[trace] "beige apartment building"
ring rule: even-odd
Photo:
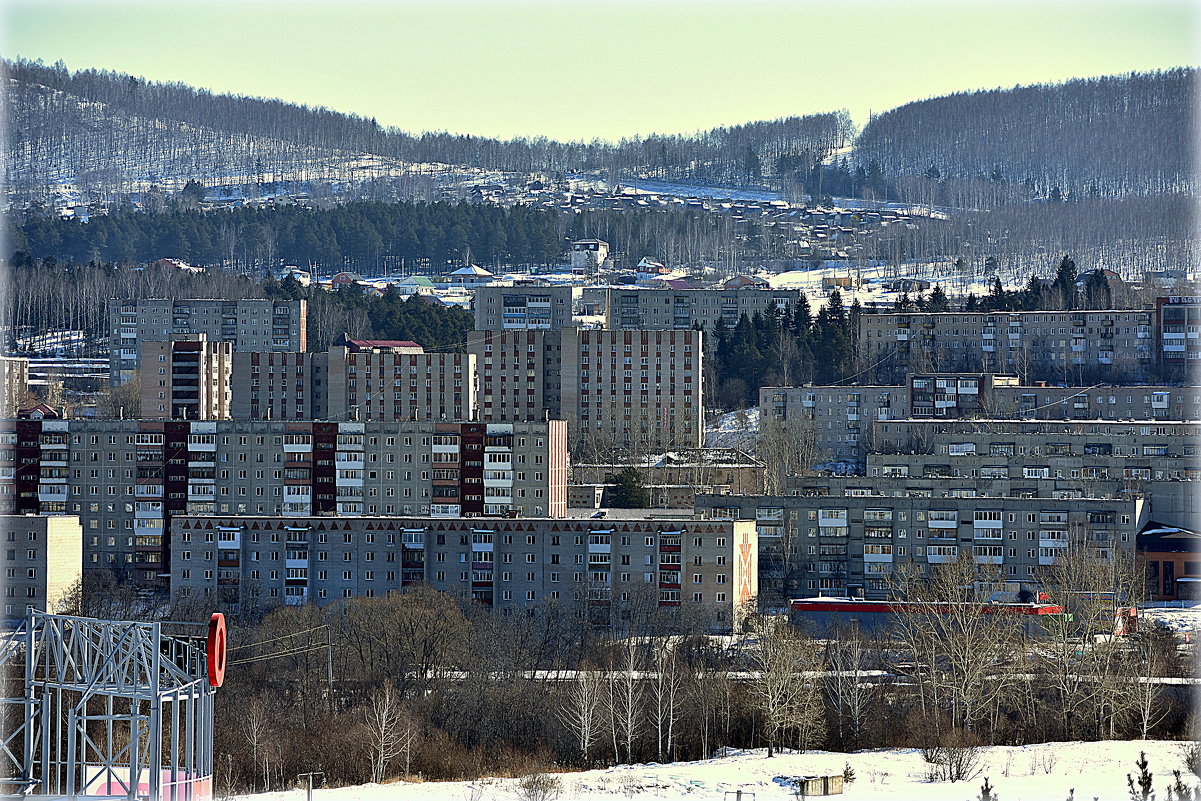
[[[234,351],[297,352],[306,350],[307,305],[305,300],[277,301],[258,299],[223,300],[213,299],[147,299],[124,301],[113,299],[109,304],[110,381],[115,384],[130,380],[141,367],[139,355],[143,343],[169,341],[175,336],[204,334],[209,341],[230,343]]]
[[[211,420],[230,419],[232,408],[232,347],[231,343],[209,341],[205,334],[180,334],[167,341],[147,341],[140,344],[140,408],[145,419]]]
[[[574,443],[588,443],[601,450],[614,447],[653,452],[674,448],[696,448],[702,444],[702,417],[703,335],[701,331],[611,330],[567,329],[562,332],[562,409]]]
[[[0,515],[0,531],[4,544],[3,620],[12,621],[23,618],[29,608],[52,612],[61,611],[64,603],[69,602],[82,577],[82,535],[79,517],[66,515],[44,516],[30,515]]]
[[[711,630],[730,631],[743,607],[759,594],[755,525],[749,521],[640,518],[606,520],[534,518],[511,520],[411,517],[281,518],[275,516],[182,516],[172,521],[172,599],[206,597],[231,607],[250,602],[326,605],[348,597],[377,597],[419,584],[470,597],[485,605],[507,612],[555,602],[596,620],[607,619],[612,611],[640,604],[681,610],[706,622]]]

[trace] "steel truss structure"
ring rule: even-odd
[[[163,626],[182,626],[194,631],[197,624],[147,623],[103,620],[45,613],[31,609],[22,623],[0,641],[0,793],[67,798],[98,797],[182,801],[201,801],[212,797],[214,694],[219,681],[213,680],[204,634],[165,635]],[[224,623],[220,629],[223,661]]]

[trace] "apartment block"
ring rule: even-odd
[[[908,394],[904,386],[882,386],[852,385],[842,386],[765,387],[760,389],[760,408],[762,413],[772,415],[781,420],[797,422],[812,433],[815,450],[819,461],[861,461],[869,449],[873,422],[909,416]]]
[[[4,540],[3,620],[12,621],[23,617],[29,608],[52,612],[58,611],[82,577],[82,536],[79,518],[75,516],[0,515],[0,532]]]
[[[660,289],[621,287],[608,290],[607,313],[608,327],[617,330],[683,330],[698,327],[710,333],[719,319],[732,329],[744,313],[750,318],[756,313],[783,312],[795,307],[803,293],[800,289],[763,289],[751,287],[736,289]]]
[[[1098,385],[1083,387],[1067,387],[1036,384],[1032,386],[1010,385],[994,388],[991,403],[994,417],[1053,420],[1062,419],[1122,421],[1126,420],[1187,421],[1201,420],[1201,387],[1192,386],[1132,385]]]
[[[474,331],[468,334],[467,351],[475,366],[478,379],[478,417],[485,422],[513,422],[562,418],[562,330],[547,331],[523,329]]]
[[[1158,336],[1156,357],[1165,374],[1177,378],[1187,377],[1191,369],[1195,370],[1201,355],[1201,296],[1170,296],[1157,298],[1156,311]]]
[[[329,419],[328,404],[328,353],[238,351],[232,354],[233,389],[231,407],[231,418],[237,420],[302,420]]]
[[[382,596],[418,584],[467,596],[506,613],[546,603],[561,603],[596,620],[607,619],[611,609],[641,604],[671,608],[682,607],[708,621],[712,629],[731,631],[740,608],[758,595],[757,547],[754,523],[744,521],[633,519],[610,520],[533,518],[516,520],[410,517],[292,517],[288,516],[180,516],[171,523],[174,560],[170,590],[173,598],[208,597],[226,606],[254,602],[327,605],[345,598]]]
[[[1031,386],[1018,385],[1016,377],[987,374],[922,374],[910,375],[907,385],[893,386],[848,385],[840,386],[765,387],[760,389],[760,408],[780,420],[810,421],[819,459],[863,461],[875,443],[873,425],[878,422],[907,419],[968,420],[1093,420],[1119,421],[1136,420],[1181,422],[1201,419],[1201,387],[1128,386],[1100,385],[1085,387],[1047,386],[1044,381]]]
[[[908,419],[875,423],[876,452],[867,457],[868,476],[971,477],[994,480],[1107,482],[1122,481],[1130,490],[1152,481],[1194,480],[1201,478],[1197,460],[1197,437],[1201,424],[1189,422],[1141,421],[1067,421],[999,420],[947,421]]]
[[[29,387],[29,359],[18,357],[0,356],[0,418],[15,418],[20,408],[22,401]]]
[[[476,411],[476,358],[470,354],[446,353],[428,353],[414,342],[358,340],[345,339],[343,344],[330,347],[324,385],[326,399],[325,415],[332,420],[391,421],[465,420],[474,418]]]
[[[179,335],[205,334],[209,341],[231,343],[234,351],[293,352],[306,350],[307,305],[305,300],[277,301],[258,299],[223,300],[215,299],[147,299],[124,301],[114,299],[109,302],[109,323],[111,382],[120,383],[131,379],[141,366],[139,355],[142,343],[168,341]]]
[[[140,346],[141,380],[140,384],[142,416],[147,419],[176,419],[207,420],[230,419],[232,403],[232,347],[231,343],[209,341],[205,334],[176,335],[169,341],[144,341]]]
[[[860,315],[860,350],[868,360],[889,366],[896,375],[905,372],[980,372],[1013,374],[1024,382],[1038,380],[1082,386],[1101,381],[1125,383],[1146,375],[1154,365],[1153,341],[1155,328],[1152,310],[1114,310],[963,313],[959,312],[936,313],[916,312]]]
[[[566,514],[567,455],[565,422],[502,424],[446,422],[370,423],[291,421],[6,420],[0,435],[0,479],[0,514],[79,515],[83,527],[86,568],[109,568],[144,586],[164,586],[171,553],[163,534],[173,516],[184,514],[267,514],[289,516],[369,514],[404,514],[446,516],[562,516]]]
[[[1090,549],[1100,558],[1111,558],[1116,549],[1133,549],[1137,532],[1147,522],[1144,499],[1078,498],[1069,503],[1059,500],[1000,497],[933,498],[924,496],[876,494],[870,491],[855,495],[700,496],[696,512],[706,519],[755,520],[760,546],[760,590],[767,603],[780,604],[804,594],[853,595],[876,599],[887,597],[890,578],[900,564],[913,564],[922,569],[966,556],[981,565],[995,566],[1006,579],[1017,584],[1037,584],[1042,569],[1069,545]]]
[[[513,286],[483,286],[475,291],[473,301],[476,331],[509,331],[514,330],[549,331],[571,326],[575,301],[581,289],[569,286],[537,285],[518,284]]]
[[[576,443],[586,440],[603,447],[615,446],[653,452],[671,448],[693,448],[701,446],[703,401],[702,384],[703,333],[698,330],[607,330],[567,329],[562,332],[562,410]]]

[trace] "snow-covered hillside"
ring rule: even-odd
[[[737,751],[723,757],[700,762],[633,765],[558,775],[560,799],[593,799],[648,798],[696,801],[730,798],[739,790],[756,801],[781,801],[795,797],[777,777],[841,774],[848,763],[856,777],[840,797],[848,799],[920,799],[924,801],[963,801],[978,797],[985,775],[1003,801],[1061,801],[1065,799],[1123,801],[1129,797],[1125,775],[1139,773],[1134,760],[1145,750],[1154,779],[1155,798],[1165,798],[1174,768],[1183,772],[1190,787],[1198,783],[1185,768],[1184,745],[1178,741],[1132,741],[1052,743],[1014,747],[998,746],[982,749],[981,772],[972,781],[955,783],[926,782],[926,765],[917,749],[888,749],[850,753],[820,752],[788,753],[769,758],[763,750]],[[484,779],[473,782],[396,783],[314,791],[315,801],[431,801],[435,799],[513,801],[524,798],[517,779]],[[301,801],[303,790],[243,797],[248,801]]]
[[[748,452],[753,451],[758,436],[759,422],[759,410],[757,406],[749,409],[725,414],[706,427],[704,438],[704,446],[708,448],[738,448]]]

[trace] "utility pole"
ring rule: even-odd
[[[304,773],[297,776],[298,781],[302,779],[306,780],[306,801],[312,801],[313,783],[313,776],[321,776],[321,784],[324,784],[324,773],[321,771],[314,771],[312,772]]]
[[[327,684],[328,706],[330,712],[332,715],[334,702],[333,695],[333,674],[332,651],[332,627],[326,626],[327,641],[326,645],[327,657],[326,663],[327,675]]]

